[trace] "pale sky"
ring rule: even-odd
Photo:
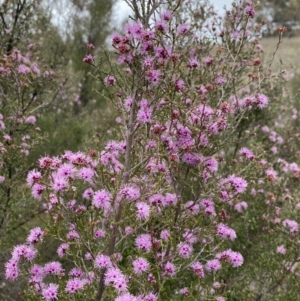
[[[123,0],[119,0],[115,7],[113,15],[113,22],[117,22],[116,23],[121,25],[121,24],[124,20],[130,13],[130,9],[127,4]],[[226,7],[230,7],[233,0],[212,0],[210,1],[220,13],[221,12],[222,12],[224,5],[226,5]]]

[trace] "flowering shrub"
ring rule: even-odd
[[[39,106],[44,105],[40,95],[44,92],[45,83],[51,84],[54,75],[53,72],[40,68],[31,49],[32,45],[29,45],[27,54],[25,54],[14,48],[10,54],[2,53],[1,59],[0,72],[2,103],[2,109],[0,114],[1,156],[1,188],[2,210],[0,221],[0,231],[5,231],[7,224],[12,223],[12,219],[11,215],[18,214],[18,202],[22,203],[23,200],[15,200],[21,196],[16,193],[18,187],[24,180],[24,176],[28,171],[28,156],[31,150],[39,144],[40,137],[39,136],[40,129],[35,125],[37,120],[35,113]],[[9,212],[15,205],[16,213]]]
[[[284,139],[277,131],[266,138],[260,131],[267,133],[275,124],[265,125],[278,107],[279,97],[285,95],[278,87],[280,80],[270,74],[271,61],[266,67],[261,54],[262,48],[258,41],[260,26],[251,23],[256,9],[250,1],[236,3],[223,19],[217,16],[211,7],[200,4],[196,1],[179,1],[165,5],[158,1],[147,2],[127,1],[134,13],[133,21],[126,24],[124,32],[111,35],[116,58],[110,58],[111,70],[108,75],[99,68],[99,78],[106,88],[105,96],[110,99],[120,114],[119,132],[113,141],[108,141],[103,150],[75,153],[68,151],[58,157],[41,157],[37,168],[28,173],[27,182],[36,201],[41,202],[48,213],[44,227],[32,229],[25,243],[14,248],[11,259],[6,263],[6,278],[12,281],[22,276],[28,280],[27,300],[111,300],[122,301],[179,300],[187,298],[191,300],[266,300],[275,295],[293,298],[296,291],[290,292],[289,287],[297,276],[298,244],[296,237],[300,229],[294,212],[293,196],[297,191],[292,182],[299,168],[297,164],[275,158]],[[46,237],[55,238],[60,244],[57,249],[57,259],[47,263],[39,261],[39,253]],[[97,57],[88,54],[82,61],[96,67]],[[284,166],[285,174],[279,179],[279,166]]]

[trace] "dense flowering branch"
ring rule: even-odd
[[[28,291],[28,298],[50,300],[80,298],[100,300],[137,301],[192,298],[222,301],[233,292],[237,283],[245,278],[235,270],[253,268],[251,256],[246,247],[255,245],[255,237],[264,237],[265,229],[271,232],[271,224],[278,225],[277,232],[292,244],[299,230],[299,224],[286,213],[286,218],[280,219],[281,209],[274,205],[276,196],[262,189],[262,184],[281,195],[275,163],[259,158],[265,155],[254,133],[260,127],[259,122],[277,105],[266,95],[274,92],[268,83],[269,77],[259,78],[264,72],[263,60],[260,56],[261,47],[250,24],[256,12],[251,1],[241,2],[226,13],[225,20],[220,20],[212,9],[192,1],[180,1],[176,4],[158,1],[128,1],[134,12],[134,20],[126,24],[123,33],[113,33],[112,40],[115,57],[110,63],[111,68],[109,75],[96,66],[97,58],[90,54],[82,60],[97,68],[105,89],[105,97],[110,98],[119,114],[120,130],[114,141],[108,141],[102,151],[88,153],[67,151],[59,157],[44,157],[39,160],[39,167],[29,172],[26,182],[32,191],[32,197],[41,202],[48,213],[44,230],[38,227],[31,231],[25,244],[16,246],[6,267],[6,278],[15,280],[23,270],[31,285]],[[60,242],[57,252],[59,259],[69,259],[73,265],[71,269],[58,261],[39,263],[38,247],[48,235]],[[263,296],[276,289],[287,269],[294,270],[295,261],[289,260],[284,263],[284,269],[276,268],[268,287],[258,295]],[[286,254],[286,248],[278,244],[276,256]],[[284,139],[274,132],[269,138],[279,143]],[[272,236],[265,244],[275,245]],[[300,258],[295,251],[289,258]],[[254,289],[248,296],[257,295]],[[263,218],[257,226],[258,216]],[[266,222],[263,231],[259,226]],[[292,167],[298,171],[297,164]]]

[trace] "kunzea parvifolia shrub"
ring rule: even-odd
[[[44,69],[38,62],[31,48],[34,46],[29,44],[27,53],[22,53],[17,49],[13,49],[9,55],[2,53],[0,67],[1,111],[0,118],[1,140],[0,144],[1,148],[1,167],[0,171],[1,179],[1,208],[0,231],[5,231],[5,228],[12,222],[17,222],[17,218],[12,209],[16,209],[17,212],[24,207],[24,200],[20,191],[25,179],[30,167],[27,159],[31,150],[39,144],[40,140],[40,130],[36,125],[36,115],[39,107],[43,105],[43,101],[41,94],[45,92],[45,85],[51,85],[54,76],[53,72]]]
[[[283,161],[278,162],[274,152],[270,152],[264,136],[266,123],[271,127],[276,127],[279,103],[284,98],[283,90],[273,88],[282,83],[270,70],[275,54],[266,62],[258,38],[262,26],[252,22],[256,14],[254,2],[248,1],[238,2],[220,18],[208,4],[197,1],[127,1],[133,12],[122,33],[113,33],[111,40],[114,54],[104,53],[102,57],[87,56],[82,60],[98,70],[98,77],[106,88],[104,96],[110,99],[119,115],[118,122],[119,130],[114,141],[108,141],[103,149],[86,153],[65,151],[60,157],[41,157],[37,167],[28,173],[27,182],[36,201],[42,203],[48,213],[43,226],[32,229],[24,243],[15,247],[6,266],[6,278],[11,281],[21,277],[29,282],[25,300],[114,300],[118,301],[183,300],[267,300],[272,295],[289,297],[289,280],[297,276],[297,237],[299,228],[292,204],[286,202],[288,188],[292,188],[293,175],[289,163],[281,181],[278,176]],[[50,237],[58,241],[57,258],[50,262],[41,262],[42,243]],[[101,65],[104,60],[109,62],[111,69],[108,74],[102,71]],[[275,143],[280,147],[280,134],[275,134]],[[279,46],[284,29],[279,27]],[[288,112],[284,118],[290,120]]]

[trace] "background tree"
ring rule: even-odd
[[[258,8],[260,9],[258,19],[260,22],[263,18],[269,21],[267,35],[273,35],[277,26],[286,26],[290,35],[298,33],[300,29],[300,22],[299,24],[300,16],[300,2],[296,0],[290,0],[286,1],[282,0],[261,0]]]

